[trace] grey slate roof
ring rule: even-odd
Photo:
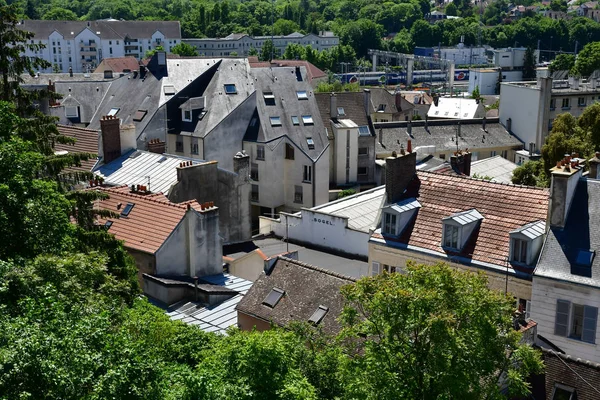
[[[364,105],[364,94],[359,92],[338,92],[340,93],[335,93],[337,106],[344,108],[345,116],[346,119],[350,119],[359,126],[368,126],[368,120]],[[330,104],[330,99],[331,93],[315,93],[315,97],[323,124],[327,128],[331,131]]]
[[[298,81],[298,75],[294,67],[279,67],[277,68],[252,68],[251,73],[255,79],[258,129],[252,129],[253,119],[249,125],[245,140],[266,143],[287,136],[305,153],[315,161],[328,146],[328,140],[325,132],[325,128],[318,109],[313,90],[308,81],[305,67],[298,67],[303,81]],[[263,96],[264,92],[272,92],[275,96],[275,105],[266,105]],[[313,125],[303,125],[302,115],[310,115],[313,120]],[[271,126],[270,117],[280,117],[281,126]],[[297,91],[306,91],[308,98],[304,100],[297,99]],[[300,120],[300,125],[294,126],[291,120],[291,116],[297,116]],[[307,140],[310,136],[314,142],[314,149],[308,149]]]
[[[116,186],[125,185],[130,186],[134,184],[146,185],[150,182],[150,190],[155,193],[160,192],[167,195],[173,184],[177,183],[177,168],[182,161],[190,161],[194,164],[199,164],[203,162],[202,160],[185,158],[168,155],[163,155],[145,151],[137,150],[129,152],[107,164],[104,164],[94,170],[95,174],[104,178],[107,184]]]
[[[34,33],[34,39],[47,39],[50,34],[55,31],[59,32],[66,39],[74,39],[83,29],[88,29],[94,33],[100,32],[100,36],[104,39],[124,39],[125,37],[134,38],[150,38],[156,31],[160,31],[165,37],[172,39],[177,39],[181,38],[180,25],[178,21],[125,21],[109,20],[87,21],[64,21],[42,20],[24,20],[17,28]]]
[[[551,227],[546,238],[534,276],[538,276],[577,284],[600,287],[600,260],[599,256],[600,248],[600,181],[591,179],[581,179],[578,183],[564,229]],[[595,250],[597,254],[593,260],[591,268],[591,277],[582,276],[571,273],[571,269],[575,264],[579,250]]]
[[[408,133],[408,122],[375,123],[375,131],[377,138],[375,146],[377,155],[388,155],[395,151],[399,153],[402,144],[406,148],[407,139],[411,139],[413,148],[421,146],[435,146],[437,152],[451,152],[456,151],[457,147],[455,140],[459,121],[453,120],[434,121],[430,120],[426,130],[424,121],[412,121],[412,138]],[[482,120],[461,120],[461,133],[459,137],[459,148],[463,150],[467,148],[471,151],[477,151],[481,149],[503,147],[521,148],[523,144],[517,137],[512,135],[499,123],[498,119],[487,120],[485,133],[482,127]],[[379,142],[380,128],[383,144]]]
[[[399,110],[396,104],[395,95],[390,93],[389,91],[383,88],[371,88],[371,102],[372,112],[376,112],[380,109],[380,105],[385,105],[384,112],[387,113],[396,113],[406,111],[414,108],[414,105],[403,98],[401,98],[401,109]]]
[[[307,322],[311,316],[321,305],[330,308],[319,325],[326,334],[337,334],[341,327],[337,320],[342,310],[344,303],[340,290],[342,286],[353,283],[354,279],[294,260],[279,256],[269,275],[262,273],[238,305],[237,310],[246,314],[283,326],[293,321]],[[264,301],[274,287],[286,292],[273,308],[263,304]]]

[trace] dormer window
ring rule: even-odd
[[[444,225],[444,233],[442,243],[442,247],[449,249],[460,251],[463,247],[483,217],[475,208],[467,211],[457,213],[443,219],[442,221]]]
[[[537,256],[541,248],[546,225],[544,221],[535,221],[537,222],[530,223],[510,232],[510,256],[509,258],[511,262],[526,265],[532,264]]]
[[[182,112],[182,121],[187,122],[191,122],[192,120],[192,111],[188,109],[183,109]]]
[[[387,206],[383,208],[382,221],[382,233],[388,235],[395,236],[399,236],[407,225],[410,222],[421,205],[415,198],[410,198]]]

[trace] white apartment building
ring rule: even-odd
[[[310,45],[317,51],[326,50],[332,47],[339,45],[339,38],[329,31],[324,31],[316,35],[311,33],[306,35],[297,32],[284,36],[258,36],[254,37],[246,34],[231,34],[224,38],[203,38],[183,39],[182,41],[196,48],[200,56],[247,56],[251,48],[253,48],[260,52],[265,42],[272,39],[277,50],[282,54],[285,50],[288,44],[298,44],[303,46]]]
[[[567,112],[576,117],[580,116],[588,105],[600,100],[600,90],[595,79],[588,80],[584,82],[578,79],[572,78],[558,81],[551,78],[540,78],[535,82],[507,82],[501,84],[499,114],[500,121],[508,131],[520,138],[528,148],[530,143],[534,143],[537,151],[541,149],[557,115]]]
[[[27,51],[24,55],[40,57],[51,63],[51,67],[42,72],[51,72],[55,70],[62,72],[68,72],[71,67],[74,72],[93,72],[103,58],[108,58],[130,56],[140,59],[144,58],[146,52],[161,45],[167,52],[182,40],[179,21],[125,21],[111,20],[89,21],[64,21],[24,20],[18,25],[19,29],[34,33],[31,43],[44,44],[45,48],[37,52]]]

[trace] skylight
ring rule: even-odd
[[[302,118],[304,124],[307,125],[312,125],[314,123],[313,119],[311,115],[303,115]]]
[[[114,116],[119,112],[120,108],[110,108],[112,109],[108,112],[107,116]]]
[[[300,121],[299,123],[299,118],[296,116],[291,116],[291,118],[293,125],[299,125]]]
[[[163,91],[165,95],[174,95],[176,92],[174,86],[170,85],[166,85],[163,87]]]
[[[359,136],[370,136],[370,132],[368,126],[360,126],[359,129]]]
[[[297,98],[300,100],[304,100],[308,99],[308,96],[306,91],[297,91]]]
[[[285,291],[282,290],[277,288],[273,288],[264,300],[262,304],[263,304],[271,308],[274,308],[285,294]]]
[[[109,221],[111,220],[107,221],[106,221],[105,225],[104,225],[107,230],[110,229],[111,225],[112,227],[113,221]]]
[[[265,105],[272,106],[276,105],[275,104],[275,97],[273,93],[271,92],[264,92],[263,97],[264,97]]]
[[[270,120],[271,126],[281,126],[281,120],[279,116],[275,116],[277,117],[270,117]]]
[[[237,90],[235,84],[225,84],[224,86],[226,95],[227,94],[236,94],[237,92]]]
[[[338,107],[337,110],[338,115],[343,116],[345,116],[345,111],[343,107]]]
[[[125,207],[121,213],[122,218],[123,217],[127,217],[130,213],[135,204],[132,203],[128,203]]]
[[[579,250],[576,261],[577,266],[578,265],[587,267],[591,267],[594,258],[595,252],[596,251],[590,250]]]
[[[309,322],[315,325],[319,324],[327,313],[329,309],[323,305],[319,305],[319,306],[309,319]]]
[[[138,111],[134,114],[133,121],[138,121],[136,122],[142,121],[145,116],[147,112],[147,110],[136,110]]]
[[[314,149],[315,147],[315,145],[313,139],[309,137],[309,138],[305,139],[307,140],[308,148],[310,149]]]

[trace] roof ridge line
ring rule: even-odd
[[[331,276],[350,281],[355,282],[358,280],[352,277],[347,276],[333,271],[327,270],[321,267],[306,263],[302,261],[293,259],[280,255],[276,257],[287,262],[291,262],[299,266],[319,272],[321,272]]]
[[[600,370],[600,363],[596,363],[592,361],[573,356],[568,354],[556,352],[556,351],[542,347],[538,347],[544,353],[548,353],[554,355],[567,361],[571,361],[580,364]]]
[[[73,126],[75,125],[69,125],[57,123],[56,126],[59,127],[70,128],[74,129],[87,131],[91,132],[98,133],[98,130],[88,128]]]
[[[185,204],[188,202],[192,202],[197,200],[190,200],[186,202],[182,203],[172,203],[165,195],[165,200],[160,200],[155,197],[164,196],[164,193],[160,192],[155,193],[151,193],[148,195],[142,195],[134,193],[128,192],[119,191],[118,189],[122,188],[129,187],[128,185],[119,185],[121,186],[107,187],[100,187],[101,190],[105,190],[115,194],[119,194],[123,195],[127,197],[131,197],[149,201],[174,207],[184,210],[186,209]]]
[[[507,183],[491,181],[479,178],[474,178],[470,176],[462,175],[451,175],[439,173],[440,172],[418,170],[417,173],[425,173],[434,175],[439,176],[453,177],[467,180],[474,181],[486,182],[492,184],[507,186],[518,188],[523,188],[544,191],[548,190],[548,188],[544,188],[535,186],[519,185],[511,183]]]

